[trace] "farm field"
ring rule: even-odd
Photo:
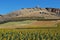
[[[0,24],[0,28],[35,28],[48,27],[57,27],[57,23],[59,22],[55,21],[41,21],[31,20],[27,20],[25,21],[21,21],[13,22],[9,22],[2,24]]]
[[[0,29],[0,40],[60,40],[60,29]]]
[[[60,21],[56,22],[56,21],[45,21],[43,22],[43,21],[30,21],[28,20],[28,21],[21,21],[21,22],[8,22],[8,23],[0,24],[0,26],[2,26],[2,28],[0,27],[0,40],[60,40]],[[29,26],[29,25],[32,25],[32,26]],[[49,26],[49,25],[52,25],[52,26]],[[25,25],[27,25],[27,27]],[[39,25],[38,27],[37,25]],[[23,26],[24,23],[24,26]],[[43,25],[40,24],[43,24]],[[14,25],[16,25],[14,26]],[[34,25],[36,25],[34,26]],[[46,26],[46,25],[48,25]],[[53,25],[55,25],[53,26]],[[8,26],[10,26],[8,27]],[[31,27],[33,27],[31,28]],[[19,25],[19,26],[18,25]],[[41,26],[40,25],[41,25]],[[45,25],[45,26],[44,25]],[[57,25],[57,26],[56,25]],[[20,26],[20,27],[19,27]],[[21,26],[22,26],[22,27]],[[43,27],[42,26],[43,26]],[[49,26],[49,27],[48,26]],[[6,28],[5,27],[6,27]],[[26,28],[25,27],[26,27]]]

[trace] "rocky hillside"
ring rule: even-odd
[[[24,20],[41,20],[41,19],[45,20],[45,19],[49,20],[52,19],[50,20],[55,19],[53,20],[58,19],[60,19],[60,9],[56,8],[42,8],[37,7],[33,8],[23,8],[20,10],[13,12],[10,13],[5,15],[0,15],[0,23],[1,23],[9,21],[13,21]]]

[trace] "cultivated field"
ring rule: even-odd
[[[0,29],[0,40],[60,40],[60,29],[49,29],[45,28],[47,29]]]
[[[27,20],[25,21],[21,21],[13,22],[9,22],[2,24],[0,24],[0,28],[34,28],[47,27],[57,27],[57,25],[58,21],[41,21],[31,20]]]
[[[0,40],[60,40],[60,21],[38,21],[34,20],[36,21],[30,20],[32,21],[28,20],[26,21],[22,21],[14,22],[10,22],[2,24],[0,24]],[[15,29],[14,30],[14,28],[15,28]]]

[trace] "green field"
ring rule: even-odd
[[[60,40],[60,26],[59,23],[57,28],[47,28],[49,27],[37,29],[0,29],[0,40]]]
[[[60,40],[60,29],[0,29],[0,40]]]
[[[0,28],[0,40],[60,40],[60,23],[57,23],[57,27],[46,27],[34,28],[18,28],[14,29],[4,28]],[[22,24],[30,24],[32,21],[29,22],[29,21],[26,23],[26,21],[22,21],[24,22],[17,22],[18,23],[15,22],[11,23],[11,22],[3,24],[0,24],[0,26],[4,26],[15,25],[17,24],[18,25],[21,23]]]
[[[30,20],[25,20],[27,21],[22,21],[10,22],[5,23],[1,24],[0,23],[0,28],[42,28],[46,27],[45,28],[47,27],[50,28],[48,27],[52,28],[50,27],[54,28],[55,27],[56,29],[57,25],[56,21],[42,21]]]

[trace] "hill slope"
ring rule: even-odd
[[[22,28],[20,27],[25,28],[25,27],[28,28],[30,27],[28,26],[33,27],[31,28],[36,27],[56,27],[56,26],[58,22],[59,19],[60,21],[60,9],[52,8],[41,8],[35,7],[37,8],[26,8],[13,12],[10,13],[5,15],[0,15],[0,27],[2,28],[6,28],[4,27],[9,28],[9,27],[16,28]],[[26,21],[26,20],[30,20],[30,21]],[[31,21],[32,19],[33,21]],[[35,19],[36,21],[34,21]],[[24,22],[25,20],[25,24]],[[23,20],[24,20],[24,21],[23,22]],[[37,20],[38,20],[39,21],[37,21]],[[7,22],[7,23],[6,24],[6,22]],[[30,23],[29,24],[29,22],[30,22]],[[3,25],[3,23],[4,23],[4,24]],[[26,23],[27,23],[27,24],[26,25]],[[31,26],[31,25],[32,25],[33,26]]]

